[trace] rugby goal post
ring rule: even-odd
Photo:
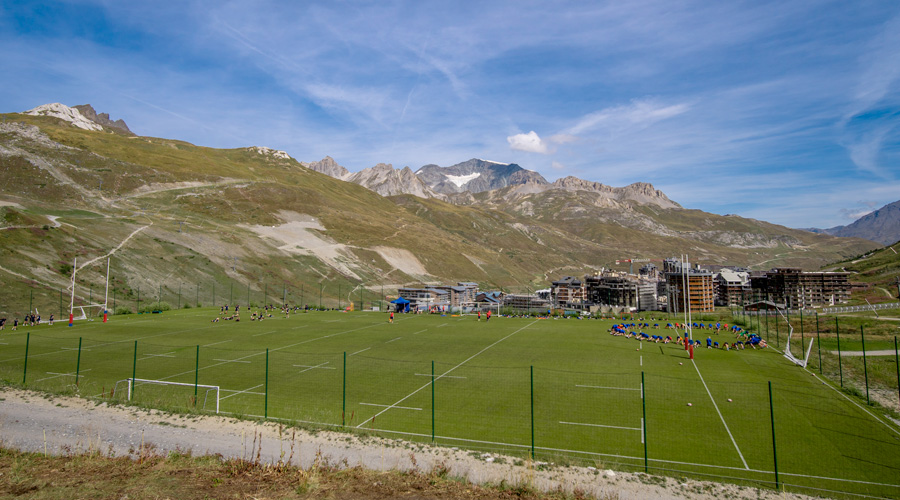
[[[113,394],[119,391],[120,384],[125,383],[127,388],[127,400],[131,402],[135,384],[167,386],[184,387],[197,388],[199,398],[199,390],[203,388],[204,392],[203,403],[200,408],[205,410],[210,402],[210,393],[214,393],[215,403],[215,411],[218,415],[220,408],[220,387],[212,385],[184,383],[168,381],[136,378],[128,378],[116,382]]]
[[[105,279],[105,289],[104,303],[100,303],[77,306],[81,315],[75,317],[75,308],[74,301],[76,290],[77,256],[73,262],[71,292],[69,322],[69,327],[73,326],[75,320],[84,320],[93,321],[93,316],[86,313],[84,309],[86,306],[89,310],[92,308],[99,308],[102,313],[104,324],[107,320],[108,310],[108,291],[110,264],[110,258],[107,259],[107,271]]]

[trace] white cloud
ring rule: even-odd
[[[565,165],[562,164],[556,161],[553,161],[551,164],[551,168],[555,170],[562,170],[566,168]]]
[[[531,131],[526,134],[518,134],[506,137],[511,149],[516,150],[543,154],[547,154],[551,152],[547,146],[546,142],[541,139],[535,131]]]
[[[690,105],[685,103],[668,105],[660,103],[653,99],[633,99],[630,104],[611,107],[585,115],[574,125],[560,135],[564,136],[575,136],[599,127],[611,129],[625,129],[646,128],[660,121],[685,113],[690,109]]]

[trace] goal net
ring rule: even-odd
[[[813,343],[813,339],[811,339],[808,347],[804,356],[802,344],[800,354],[804,359],[798,359],[791,351],[791,339],[793,332],[793,327],[781,309],[777,309],[780,315],[785,321],[789,329],[786,344],[784,351],[784,356],[793,363],[805,368],[807,365]]]
[[[73,315],[72,319],[75,321],[80,320],[94,321],[94,318],[100,317],[105,309],[105,305],[101,304],[88,304],[90,305],[78,306],[74,306],[72,310]]]
[[[220,406],[220,386],[196,384],[157,380],[134,378],[128,378],[117,382],[114,388],[114,394],[121,394],[121,391],[126,391],[127,400],[131,401],[136,393],[140,392],[142,400],[148,398],[167,404],[178,406],[185,402],[202,410],[219,412]]]

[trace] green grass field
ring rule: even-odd
[[[159,314],[113,316],[108,323],[79,321],[71,329],[64,323],[0,331],[0,378],[10,384],[60,392],[76,392],[84,397],[125,400],[129,378],[163,380],[184,385],[135,384],[135,403],[193,412],[196,381],[198,406],[214,412],[215,398],[204,386],[219,386],[221,413],[363,429],[409,440],[431,442],[481,451],[498,451],[525,458],[534,446],[537,461],[580,464],[644,471],[645,455],[650,473],[710,478],[774,487],[776,457],[779,482],[794,490],[832,495],[836,492],[900,498],[900,430],[875,410],[849,397],[819,377],[788,362],[776,349],[732,351],[699,349],[692,363],[683,348],[674,344],[643,343],[607,334],[611,320],[497,318],[479,322],[472,316],[398,315],[391,325],[384,313],[308,312],[251,322],[245,311],[242,322],[211,322],[218,310],[192,309]],[[694,336],[732,342],[731,334],[703,331]],[[772,387],[772,410],[770,414],[768,381]],[[665,329],[648,333],[675,335]]]

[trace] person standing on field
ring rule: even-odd
[[[392,310],[390,313],[389,323],[391,323],[392,324],[394,320],[394,313]]]

